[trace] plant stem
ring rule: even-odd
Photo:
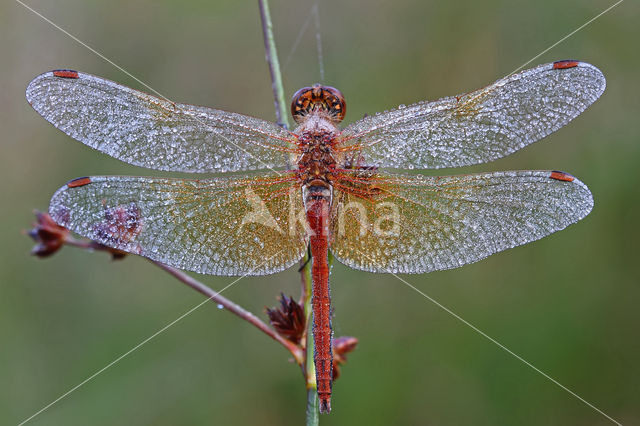
[[[288,115],[284,98],[284,92],[281,74],[273,32],[273,27],[269,9],[268,0],[259,0],[259,4],[262,24],[266,55],[266,60],[269,66],[271,76],[277,123],[284,128],[289,128]]]
[[[302,260],[302,266],[300,270],[302,286],[301,304],[303,304],[307,327],[306,333],[303,337],[303,342],[305,354],[304,371],[306,380],[307,398],[306,422],[307,426],[317,426],[319,422],[319,415],[317,403],[317,388],[313,358],[314,347],[313,342],[313,336],[310,331],[311,323],[311,274],[309,265],[310,254],[308,253]],[[269,10],[268,0],[259,0],[266,54],[266,60],[269,66],[271,76],[277,120],[278,124],[285,128],[289,128],[288,115],[284,95],[281,73],[273,31],[273,27]]]
[[[319,423],[318,398],[317,397],[316,388],[312,389],[307,389],[307,400],[306,423],[307,426],[317,426]]]
[[[307,326],[303,340],[305,343],[306,358],[304,367],[305,371],[306,383],[307,390],[315,394],[317,387],[315,371],[315,366],[313,357],[314,353],[314,345],[312,329],[312,308],[311,304],[312,292],[312,281],[310,264],[312,260],[308,251],[302,261],[304,266],[300,271],[301,275],[303,300],[302,301]],[[313,405],[317,405],[315,399]]]
[[[309,252],[302,260],[304,266],[299,273],[301,273],[303,304],[307,327],[303,339],[306,358],[304,366],[304,372],[306,380],[307,398],[306,421],[306,426],[317,426],[319,423],[319,415],[317,393],[317,386],[314,359],[314,345],[312,329],[312,316],[311,299],[312,295],[311,286],[311,269],[309,266],[311,262]]]

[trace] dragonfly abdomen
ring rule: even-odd
[[[329,243],[329,215],[331,203],[331,187],[317,180],[314,185],[304,188],[306,214],[311,233],[310,238],[310,246],[312,258],[312,297],[314,352],[314,362],[316,373],[317,392],[320,403],[320,413],[329,413],[331,409],[332,375],[333,359],[332,346],[331,305],[329,283],[328,249]]]

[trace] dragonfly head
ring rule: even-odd
[[[342,93],[333,87],[316,84],[311,87],[305,87],[297,91],[293,96],[291,106],[291,112],[296,123],[301,123],[305,116],[315,111],[323,111],[328,114],[330,120],[337,124],[343,120],[346,110],[346,105]]]

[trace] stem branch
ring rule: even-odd
[[[154,260],[148,259],[149,261],[170,274],[183,283],[209,298],[214,302],[235,315],[251,324],[285,347],[293,356],[295,361],[302,366],[305,358],[302,349],[288,340],[284,339],[252,313],[219,294],[219,293],[182,271]],[[113,249],[89,240],[79,240],[69,236],[65,238],[65,244],[71,246],[91,250],[104,251],[113,253]]]
[[[253,314],[240,306],[220,295],[219,293],[180,270],[156,261],[150,260],[151,262],[167,272],[188,286],[204,295],[220,306],[253,325],[257,328],[282,345],[293,355],[297,363],[300,365],[303,359],[303,354],[301,349],[293,343],[285,339],[279,335]]]

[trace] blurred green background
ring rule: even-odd
[[[569,58],[589,61],[603,70],[609,84],[602,98],[574,122],[541,142],[497,162],[463,170],[558,169],[573,173],[591,187],[596,207],[585,220],[543,240],[502,253],[461,269],[404,278],[623,424],[640,424],[640,385],[638,215],[640,209],[638,119],[640,109],[638,4],[628,0],[529,65]],[[13,0],[0,4],[0,55],[2,66],[0,98],[0,215],[0,424],[17,424],[200,302],[203,298],[142,259],[132,256],[121,262],[111,262],[106,255],[67,248],[49,260],[30,257],[31,242],[20,230],[29,228],[34,208],[46,210],[51,193],[70,178],[93,174],[157,175],[97,153],[57,131],[28,106],[23,93],[31,78],[56,67],[78,69],[142,89],[139,84]],[[612,422],[393,277],[359,272],[335,263],[331,276],[336,335],[355,335],[361,341],[334,387],[333,414],[321,418],[321,424],[485,425],[606,425]],[[347,122],[397,105],[475,90],[504,76],[612,4],[606,1],[363,1],[318,1],[326,83],[341,88],[348,102]],[[301,374],[282,348],[249,325],[211,304],[205,305],[32,420],[33,425],[193,425],[300,424],[304,421],[305,393]],[[172,100],[215,107],[273,120],[274,110],[256,2],[216,1],[134,1],[30,0],[29,5]],[[294,52],[292,48],[315,2],[272,1],[271,7],[287,95],[320,79],[313,18]],[[299,276],[294,268],[275,276],[243,279],[224,294],[264,318],[263,307],[275,305],[279,292],[298,296]],[[233,279],[199,276],[209,286],[219,290]]]

